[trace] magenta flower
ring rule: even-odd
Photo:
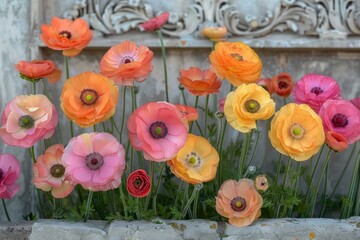
[[[351,103],[360,110],[360,97],[354,99],[353,100],[352,98]]]
[[[0,154],[0,198],[10,199],[14,197],[14,195],[18,192],[19,188],[19,185],[15,183],[18,179],[20,174],[20,165],[18,161],[14,155],[10,154]]]
[[[223,113],[224,111],[224,107],[226,99],[226,97],[224,97],[218,100],[218,110]]]
[[[4,142],[9,145],[25,148],[32,147],[38,140],[50,138],[53,134],[58,121],[58,114],[54,106],[46,96],[39,94],[37,95],[20,95],[11,100],[6,106],[2,115],[2,125],[0,129],[0,135]]]
[[[314,74],[307,74],[297,82],[293,90],[293,95],[296,103],[304,103],[310,106],[315,112],[319,113],[319,111],[324,102],[330,99],[341,99],[341,92],[340,88],[338,84],[335,80],[330,77],[322,75]]]
[[[180,148],[185,144],[187,138],[188,126],[187,120],[175,106],[166,102],[150,102],[137,109],[129,118],[127,126],[128,126],[130,142],[135,149],[144,153],[144,158],[148,160],[160,162],[168,160],[175,157]]]
[[[360,112],[350,101],[344,100],[327,100],[323,105],[320,110],[319,114],[322,119],[323,124],[325,132],[329,131],[333,131],[338,133],[345,137],[349,144],[350,144],[360,139]]]
[[[106,190],[117,188],[121,182],[121,177],[125,167],[125,152],[123,146],[118,142],[114,136],[108,133],[96,133],[85,133],[71,139],[65,149],[62,159],[65,165],[65,175],[75,184],[81,184],[83,188],[93,191],[108,191]]]

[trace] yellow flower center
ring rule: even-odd
[[[200,156],[196,153],[194,152],[192,152],[185,157],[185,161],[186,165],[193,168],[197,168],[201,166],[202,160]]]
[[[247,206],[246,201],[244,198],[238,196],[234,198],[233,198],[231,202],[230,201],[230,205],[233,210],[237,212],[240,212],[246,209]]]
[[[192,165],[194,165],[196,162],[196,158],[195,157],[191,157],[188,162]]]
[[[237,201],[235,204],[237,208],[240,208],[242,205],[241,201]]]
[[[35,120],[30,116],[28,115],[23,115],[25,116],[21,116],[18,121],[18,125],[23,128],[28,129],[32,128],[34,125]]]
[[[58,34],[61,36],[65,38],[70,39],[72,36],[70,32],[66,31],[62,31]]]
[[[229,55],[238,61],[243,61],[243,57],[239,54],[237,53],[233,53]]]
[[[91,101],[93,98],[93,96],[89,94],[89,95],[86,96],[86,101]]]
[[[156,127],[155,130],[155,134],[160,135],[162,132],[162,128],[160,127]]]
[[[245,107],[247,111],[251,113],[255,113],[259,111],[260,107],[260,104],[255,100],[251,99],[245,102]]]
[[[96,91],[92,89],[83,89],[81,93],[80,98],[83,104],[88,105],[96,104],[95,103],[99,97]]]
[[[299,124],[295,123],[290,127],[290,134],[294,139],[299,140],[303,138],[305,133],[305,130],[303,126]]]

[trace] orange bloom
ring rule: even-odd
[[[67,117],[77,123],[81,127],[88,127],[108,119],[114,115],[118,98],[118,88],[113,81],[99,74],[88,72],[82,73],[66,80],[62,92],[60,100],[61,100],[61,107]]]
[[[32,82],[36,82],[42,78],[48,78],[49,83],[56,83],[59,79],[60,81],[61,72],[55,65],[52,60],[34,60],[30,62],[24,61],[20,61],[16,64],[16,68],[19,72],[20,73],[20,77],[24,79]]]
[[[198,113],[196,109],[190,106],[178,104],[175,104],[176,107],[187,120],[189,122],[194,121],[198,119]]]
[[[153,67],[151,62],[153,58],[153,52],[145,46],[141,46],[137,47],[135,43],[130,41],[126,41],[114,46],[109,49],[103,57],[100,62],[100,74],[101,74],[111,79],[116,83],[122,85],[133,86],[133,82],[136,81],[141,82],[145,80],[152,70]]]
[[[227,31],[226,27],[206,27],[202,30],[202,34],[206,37],[210,39],[212,41],[216,41],[214,42],[220,41],[227,35]]]
[[[56,50],[62,50],[64,56],[75,56],[79,54],[82,50],[84,48],[89,44],[93,37],[93,33],[90,29],[86,21],[80,18],[75,19],[74,21],[67,19],[62,19],[55,17],[51,20],[51,25],[41,25],[42,34],[40,36],[41,40],[50,48]]]
[[[332,131],[327,131],[325,135],[327,145],[332,149],[335,151],[339,152],[343,151],[347,149],[349,145],[347,140],[342,134]]]
[[[291,93],[294,86],[294,83],[290,74],[286,73],[281,73],[271,78],[271,85],[274,92],[276,92],[277,95],[284,97],[288,97]]]
[[[203,70],[203,72],[200,68],[196,67],[190,67],[189,70],[182,69],[180,73],[180,77],[178,79],[181,84],[193,95],[198,96],[205,96],[211,94],[218,93],[222,83],[217,77],[215,73],[210,70]]]
[[[241,42],[220,42],[215,45],[215,50],[210,53],[209,59],[213,69],[216,73],[220,79],[226,79],[231,82],[234,86],[238,86],[245,83],[253,83],[259,80],[261,73],[262,67],[262,63],[258,55],[247,45]]]
[[[223,183],[218,192],[216,199],[216,209],[219,214],[229,219],[229,223],[235,226],[242,227],[250,225],[251,223],[261,215],[261,209],[263,202],[261,195],[257,192],[254,186],[254,182],[252,180],[243,178],[238,181],[232,180],[228,180]]]
[[[262,191],[266,191],[268,189],[269,185],[268,186],[268,181],[265,175],[258,175],[255,179],[255,187],[259,192],[259,190]]]
[[[261,78],[256,84],[262,87],[267,91],[268,91],[270,95],[274,92],[274,90],[272,86],[271,81],[272,81],[271,78]]]

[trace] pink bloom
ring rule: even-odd
[[[34,60],[30,62],[24,61],[19,61],[16,65],[16,69],[19,71],[21,78],[34,82],[35,82],[42,78],[48,78],[49,82],[52,83],[56,83],[59,79],[60,81],[61,74],[61,70],[57,68],[53,62],[54,61],[48,60]]]
[[[318,113],[323,103],[329,99],[341,99],[341,92],[340,88],[338,84],[335,80],[330,77],[322,75],[314,74],[307,74],[301,79],[297,82],[293,90],[294,99],[296,103],[304,103],[309,105],[314,111]]]
[[[158,16],[151,19],[147,21],[142,24],[140,24],[140,27],[147,31],[154,31],[160,29],[167,21],[169,17],[169,13],[168,12],[164,12]]]
[[[356,141],[360,139],[360,112],[350,101],[344,100],[327,100],[323,105],[320,110],[319,114],[322,119],[323,124],[325,132],[330,131],[334,131],[344,136],[347,140],[349,144],[351,144]]]
[[[11,100],[6,106],[2,115],[2,125],[0,129],[0,135],[4,142],[9,145],[18,147],[27,148],[32,146],[41,139],[49,139],[53,134],[58,121],[58,114],[54,106],[45,95],[38,94],[36,95],[20,95]]]
[[[190,106],[178,104],[176,104],[177,109],[180,111],[183,116],[184,117],[186,118],[188,122],[194,121],[198,119],[198,110],[197,112],[196,108]]]
[[[18,179],[20,174],[20,165],[17,159],[11,154],[0,154],[0,198],[11,199],[18,191],[19,189],[19,185],[15,183]]]
[[[335,151],[339,152],[343,151],[347,149],[349,145],[347,139],[342,135],[336,132],[332,131],[329,131],[325,133],[326,139],[326,143],[329,147]]]
[[[132,145],[138,151],[142,150],[144,154],[144,158],[148,160],[160,162],[168,160],[175,157],[180,148],[185,144],[187,138],[188,126],[187,120],[175,106],[166,102],[150,102],[137,109],[130,117],[128,121],[129,138]]]
[[[360,97],[354,99],[353,100],[352,98],[351,103],[360,110]]]
[[[224,106],[226,99],[226,97],[224,97],[219,100],[218,101],[218,110],[223,113],[224,113]]]
[[[44,191],[50,191],[54,198],[63,198],[69,195],[72,191],[74,187],[69,180],[65,178],[65,168],[64,164],[62,160],[62,156],[64,151],[64,146],[61,144],[57,144],[50,147],[45,151],[44,155],[40,155],[37,159],[33,166],[33,171],[34,177],[33,179],[34,185]]]
[[[85,133],[71,139],[65,149],[61,160],[64,162],[66,171],[65,174],[74,184],[81,184],[83,188],[93,191],[105,191],[117,188],[121,182],[121,177],[125,167],[125,152],[123,146],[118,142],[114,136],[108,133]]]

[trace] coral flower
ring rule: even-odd
[[[221,215],[229,219],[229,223],[235,226],[240,227],[248,226],[261,215],[261,209],[263,202],[261,195],[257,192],[254,186],[254,182],[249,179],[241,179],[238,181],[232,180],[228,180],[223,183],[219,190],[217,194],[216,201],[216,211]]]
[[[0,154],[0,198],[9,199],[13,198],[18,191],[19,189],[19,185],[15,182],[18,180],[20,173],[20,164],[14,155],[10,154]]]
[[[290,74],[286,73],[281,73],[271,78],[271,85],[274,92],[278,95],[282,97],[288,97],[291,93],[294,86],[294,83]]]
[[[354,99],[352,99],[351,102],[354,106],[360,110],[360,97]]]
[[[255,178],[255,188],[259,191],[266,191],[268,188],[269,187],[267,177],[264,175],[260,175]]]
[[[223,40],[223,39],[227,34],[227,28],[225,27],[206,27],[202,30],[202,34],[206,37],[212,41],[217,42]]]
[[[342,135],[336,132],[332,131],[327,131],[325,135],[326,139],[326,143],[329,147],[330,148],[334,150],[334,151],[341,152],[347,149],[349,145],[347,139]]]
[[[34,175],[33,179],[34,185],[44,191],[51,191],[52,196],[56,198],[63,198],[69,195],[72,191],[74,187],[65,176],[65,168],[64,164],[62,160],[62,156],[64,151],[64,146],[61,144],[53,145],[46,150],[44,154],[39,156],[33,166],[33,173]]]
[[[54,106],[45,95],[38,94],[36,95],[21,95],[14,98],[6,105],[2,115],[2,126],[0,129],[0,136],[7,145],[25,148],[31,147],[38,141],[42,139],[47,139],[51,137],[55,131],[55,128],[58,122],[58,114]]]
[[[323,105],[320,110],[319,114],[322,119],[325,132],[330,131],[334,131],[344,136],[347,140],[350,145],[360,139],[360,112],[350,101],[344,100],[327,100]]]
[[[253,83],[254,84],[244,84],[239,86],[234,92],[230,92],[227,96],[224,108],[224,112],[227,120],[230,125],[237,130],[244,133],[248,132],[252,129],[256,128],[256,120],[262,120],[270,118],[274,114],[275,110],[275,103],[270,97],[269,93],[263,88]]]
[[[219,156],[217,152],[205,138],[193,135],[194,134],[189,134],[185,145],[182,147],[174,158],[168,162],[171,171],[179,178],[186,182],[193,184],[197,184],[210,181],[215,178],[219,161]]]
[[[180,73],[180,77],[178,79],[181,84],[193,95],[198,96],[205,96],[210,94],[214,94],[218,93],[222,83],[217,77],[215,73],[210,70],[203,70],[203,72],[200,68],[196,67],[190,67],[189,70],[182,69]]]
[[[264,89],[268,91],[270,95],[274,92],[274,91],[271,81],[272,83],[272,79],[270,78],[261,78],[256,84],[263,87]]]
[[[189,122],[194,121],[198,119],[198,110],[197,112],[196,108],[190,106],[178,104],[175,104],[176,107],[187,120]]]
[[[20,77],[24,79],[32,82],[36,82],[40,80],[42,78],[47,78],[50,83],[55,83],[60,80],[61,73],[60,69],[56,68],[55,64],[50,60],[34,60],[30,62],[24,61],[20,61],[16,64],[16,68],[19,72],[20,73]]]
[[[223,113],[224,111],[224,107],[226,99],[226,97],[224,97],[218,100],[218,110]]]
[[[76,56],[89,44],[93,37],[93,33],[90,29],[86,21],[80,18],[75,19],[74,21],[67,19],[62,19],[55,17],[51,20],[51,25],[41,25],[42,34],[40,36],[41,40],[50,48],[56,50],[62,50],[64,56]]]
[[[117,188],[121,182],[121,177],[125,167],[125,152],[123,146],[118,142],[114,136],[108,133],[96,133],[85,133],[76,137],[71,139],[65,149],[61,160],[64,162],[66,171],[65,174],[75,184],[81,184],[84,189],[95,191],[105,191]]]
[[[61,107],[67,117],[75,122],[82,127],[88,127],[108,119],[115,114],[118,97],[118,88],[113,81],[99,74],[88,72],[83,73],[68,79],[64,84],[60,100],[61,100]]]
[[[173,105],[166,102],[150,102],[138,108],[129,118],[127,126],[128,126],[130,142],[135,149],[139,151],[143,151],[145,159],[159,162],[166,161],[176,156],[177,153],[186,142],[188,129],[188,122],[181,112]]]
[[[141,46],[137,47],[132,41],[126,41],[122,43],[114,46],[109,49],[103,57],[100,62],[100,73],[103,75],[108,77],[114,81],[118,84],[123,85],[132,86],[134,81],[141,82],[145,80],[152,70],[153,67],[151,62],[153,58],[153,52],[145,46]]]
[[[320,148],[324,143],[325,139],[321,118],[306,104],[301,104],[289,103],[281,108],[275,115],[271,122],[271,127],[268,135],[274,148],[281,153],[288,156],[297,161],[303,161],[308,159],[312,156],[317,153]]]
[[[216,44],[214,52],[213,50],[209,57],[212,68],[216,73],[220,79],[227,79],[232,85],[237,86],[246,83],[253,83],[258,81],[260,77],[262,68],[262,63],[258,55],[247,45],[241,42],[220,42]]]
[[[167,21],[169,17],[169,13],[168,12],[164,12],[158,16],[151,19],[147,21],[142,24],[139,25],[141,28],[147,31],[154,31],[160,29]]]
[[[151,180],[149,175],[144,170],[140,169],[138,169],[130,174],[127,179],[127,190],[129,194],[135,197],[141,198],[146,196],[150,193],[151,189]]]
[[[307,74],[301,79],[297,82],[293,90],[293,95],[296,103],[304,103],[308,105],[317,113],[319,113],[320,108],[324,102],[330,99],[341,99],[341,92],[340,87],[336,81],[330,77],[322,75],[314,74]]]

